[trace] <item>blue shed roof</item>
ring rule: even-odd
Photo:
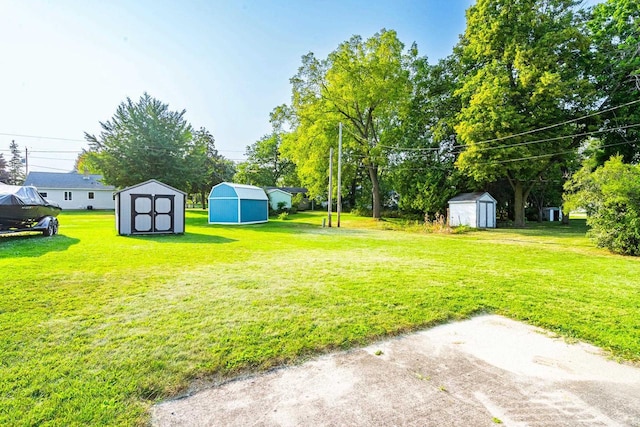
[[[213,187],[208,198],[225,197],[225,198],[234,197],[245,200],[263,200],[268,201],[268,197],[263,189],[259,187],[248,185],[224,182]]]

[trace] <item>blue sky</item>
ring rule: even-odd
[[[0,151],[7,160],[10,140],[29,150],[29,169],[55,172],[71,170],[77,153],[85,146],[84,132],[99,133],[99,122],[111,118],[119,104],[128,97],[137,100],[145,91],[169,105],[172,110],[187,109],[186,118],[196,128],[204,126],[215,136],[218,150],[229,159],[243,159],[246,147],[270,131],[269,114],[274,107],[290,100],[290,79],[297,71],[301,56],[311,51],[322,58],[354,34],[367,38],[383,28],[396,30],[407,47],[416,41],[420,53],[433,62],[448,55],[465,27],[465,12],[473,0],[392,0],[386,1],[282,0],[194,1],[0,0]]]

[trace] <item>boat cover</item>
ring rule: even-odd
[[[46,200],[40,195],[35,187],[29,186],[18,186],[8,185],[0,183],[0,205],[40,205],[47,206],[56,205],[56,204]]]

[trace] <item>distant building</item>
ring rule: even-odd
[[[58,203],[64,210],[98,209],[114,209],[114,195],[115,187],[101,183],[102,175],[92,174],[80,174],[76,172],[63,173],[41,172],[29,172],[24,184],[25,185],[35,186],[43,197]]]
[[[291,209],[292,205],[292,194],[278,188],[270,188],[265,191],[269,199],[270,206],[273,211],[277,211],[280,209],[280,205],[284,209]]]

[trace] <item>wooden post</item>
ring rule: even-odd
[[[337,227],[340,228],[341,212],[341,168],[342,146],[342,124],[340,121],[339,126],[339,140],[338,153],[338,157],[337,186],[338,184],[337,191]]]
[[[330,148],[329,161],[329,173],[328,196],[328,227],[331,228],[332,226],[332,166],[333,148]]]

